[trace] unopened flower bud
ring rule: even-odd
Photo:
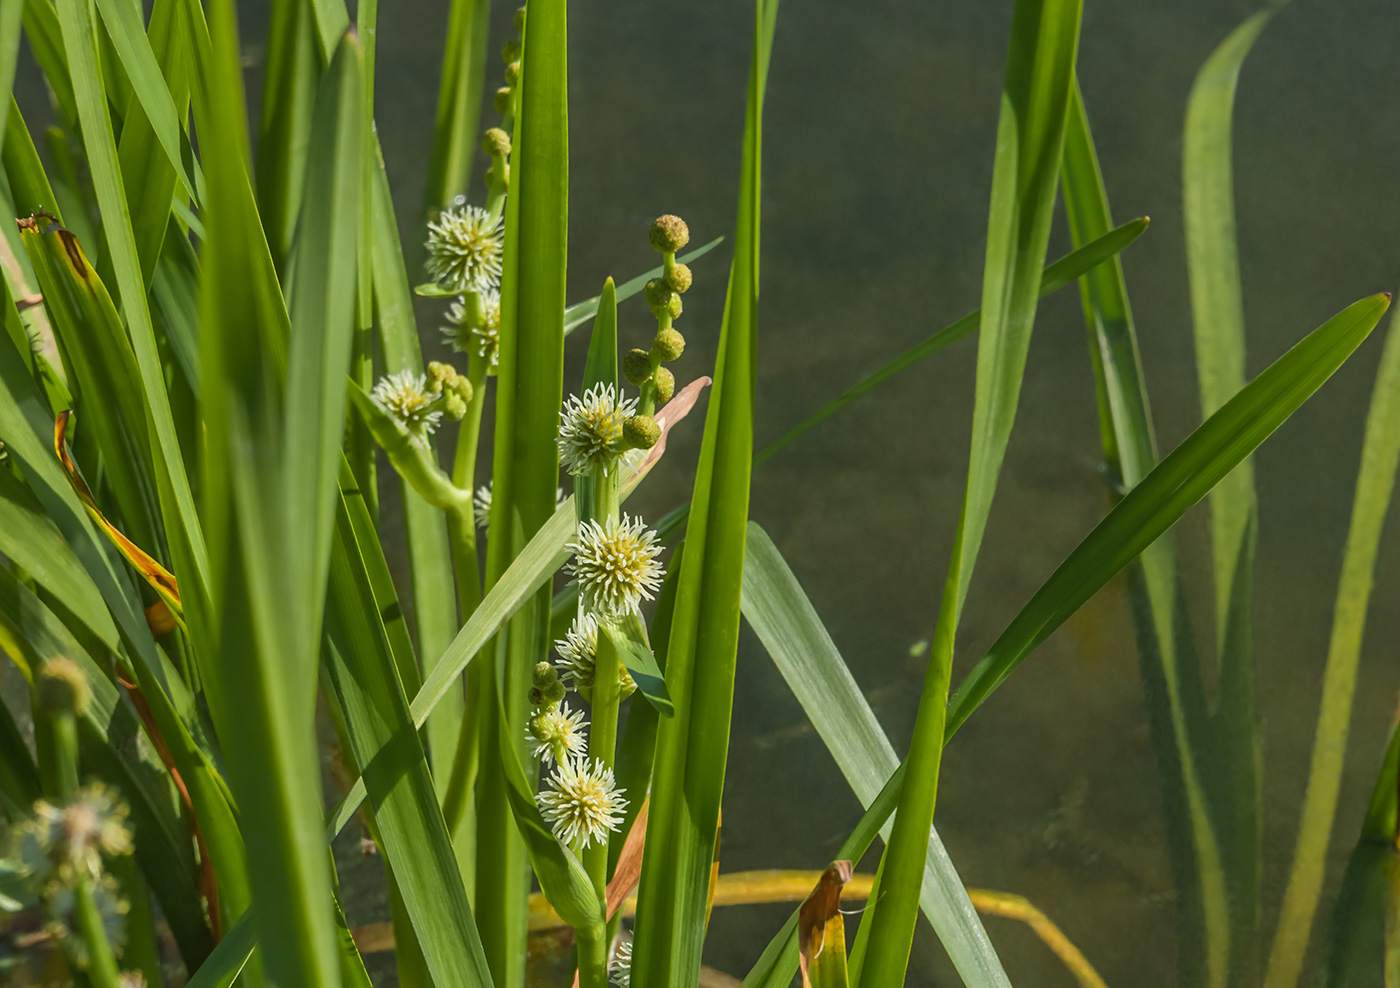
[[[652,349],[663,361],[672,361],[678,358],[684,352],[685,342],[683,335],[674,328],[668,328],[658,332],[653,342]]]
[[[666,279],[677,293],[685,293],[691,285],[693,280],[692,273],[688,266],[684,264],[675,264]]]
[[[459,421],[466,415],[467,405],[455,391],[447,390],[444,397],[444,409],[448,417],[454,421]]]
[[[627,381],[638,387],[651,377],[650,357],[647,351],[635,347],[623,356],[623,373]]]
[[[526,13],[526,5],[521,5],[517,10],[514,16],[513,22],[517,31],[523,31],[525,23]]]
[[[650,449],[656,444],[660,437],[661,431],[659,426],[651,416],[641,415],[635,415],[628,419],[624,425],[624,437],[631,448],[644,449]]]
[[[519,60],[521,53],[521,48],[519,40],[515,39],[511,39],[504,44],[501,50],[501,56],[502,62],[507,64]]]
[[[672,253],[684,247],[689,242],[689,232],[686,223],[678,216],[667,214],[654,219],[649,234],[650,243],[654,250],[665,253]]]
[[[508,85],[513,87],[518,82],[521,64],[519,60],[515,60],[506,65],[504,72],[504,77],[505,81]]]
[[[502,87],[497,89],[493,97],[493,108],[497,114],[505,115],[509,110],[513,90],[509,87]]]
[[[501,158],[508,156],[511,151],[511,140],[509,135],[502,129],[498,127],[492,127],[483,133],[482,144],[482,151],[489,156]]]
[[[565,689],[553,665],[547,661],[535,664],[532,687],[529,693],[530,702],[537,707],[550,707],[556,705],[564,698]]]
[[[535,664],[532,676],[532,686],[539,689],[543,689],[559,679],[558,673],[551,662],[542,661]]]
[[[657,400],[663,403],[670,401],[674,393],[675,385],[675,379],[673,373],[665,367],[658,367],[653,378],[653,386],[655,390]]]
[[[655,278],[647,281],[644,290],[644,296],[649,306],[655,314],[670,308],[672,300],[677,295],[669,284],[662,278]]]
[[[434,360],[427,365],[426,374],[429,390],[435,394],[441,393],[445,384],[449,383],[457,376],[454,367]]]
[[[464,375],[458,374],[446,386],[453,394],[464,402],[469,402],[473,399],[474,390],[471,381]]]
[[[66,714],[80,717],[86,712],[92,697],[91,688],[86,676],[76,662],[65,657],[58,657],[47,661],[37,674],[35,685],[40,708],[51,716]]]

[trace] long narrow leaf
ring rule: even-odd
[[[1128,581],[1152,736],[1165,796],[1163,801],[1176,891],[1179,981],[1184,984],[1220,984],[1226,975],[1229,950],[1228,904],[1218,839],[1199,762],[1206,728],[1206,706],[1199,665],[1194,654],[1171,538],[1155,541],[1128,569]],[[1085,314],[1105,458],[1112,483],[1122,492],[1134,488],[1157,462],[1156,445],[1122,265],[1117,260],[1097,267],[1081,279],[1081,300]],[[1082,97],[1076,86],[1065,147],[1062,183],[1071,236],[1076,244],[1085,243],[1111,227],[1111,211]]]
[[[742,603],[744,615],[787,682],[862,805],[869,807],[900,761],[812,605],[771,539],[756,522],[748,523]],[[933,829],[925,864],[920,904],[967,986],[1009,986],[1009,982],[963,885]],[[884,824],[882,834],[888,838],[889,824]]]
[[[1372,331],[1389,305],[1389,296],[1382,293],[1352,304],[1290,349],[1203,424],[1126,495],[1041,587],[959,686],[949,704],[947,733],[952,734],[1029,653],[1112,577],[1154,541],[1271,434],[1338,369]]]
[[[1353,508],[1336,600],[1311,763],[1292,866],[1264,982],[1265,988],[1294,988],[1301,970],[1325,874],[1327,852],[1338,801],[1367,610],[1370,603],[1381,536],[1395,486],[1397,466],[1400,460],[1400,326],[1392,315],[1368,414]]]
[[[881,866],[881,899],[874,903],[867,961],[861,971],[861,988],[890,988],[903,982],[913,935],[928,832],[933,820],[945,728],[946,702],[957,628],[1014,421],[1047,246],[1077,52],[1083,0],[1018,0],[1014,9],[1000,117],[988,231],[971,448],[967,485],[909,754],[909,779]]]
[[[733,260],[716,362],[716,374],[707,414],[668,646],[666,678],[676,712],[659,725],[637,915],[632,978],[655,988],[690,988],[699,976],[728,747],[739,627],[739,602],[752,461],[758,315],[763,108],[778,0],[756,0]]]

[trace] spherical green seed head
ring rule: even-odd
[[[467,405],[455,391],[447,389],[444,400],[444,410],[447,416],[454,421],[459,421],[466,415]]]
[[[639,449],[650,449],[656,444],[660,437],[661,433],[660,427],[651,416],[635,415],[628,419],[624,425],[623,433],[626,440],[631,447]]]
[[[655,373],[653,381],[657,400],[664,404],[673,397],[675,386],[675,379],[673,373],[665,367],[658,367]]]
[[[526,15],[526,5],[521,5],[515,13],[513,22],[517,31],[522,31],[524,27]]]
[[[685,341],[683,335],[671,326],[657,333],[653,343],[653,351],[664,361],[672,361],[680,357],[685,347]]]
[[[650,357],[647,351],[635,347],[623,356],[623,373],[627,381],[638,387],[651,377]]]
[[[685,293],[691,285],[693,280],[692,273],[688,266],[684,264],[676,264],[666,279],[677,293]]]
[[[667,214],[656,218],[652,224],[649,235],[650,243],[654,250],[665,253],[678,251],[689,242],[689,232],[686,223],[678,216]]]
[[[498,127],[492,127],[483,133],[482,144],[482,151],[489,156],[501,158],[508,156],[511,151],[511,140],[509,135],[502,129]]]
[[[502,87],[497,89],[493,97],[493,108],[497,114],[505,115],[510,109],[511,98],[513,90],[509,87]]]
[[[669,303],[666,310],[672,319],[678,318],[683,313],[683,304],[679,293],[673,293],[669,299]]]
[[[521,65],[519,59],[506,65],[504,72],[504,77],[506,84],[513,87],[518,82]]]
[[[521,49],[520,42],[516,39],[511,39],[504,44],[501,50],[501,58],[503,63],[508,63],[519,60],[521,54]]]
[[[50,660],[41,668],[36,678],[35,685],[40,708],[51,716],[66,714],[80,717],[86,712],[92,697],[91,687],[82,669],[73,661],[65,657],[59,657]]]
[[[677,297],[670,285],[662,278],[649,279],[644,288],[644,296],[653,313],[657,314],[670,308],[673,299]]]

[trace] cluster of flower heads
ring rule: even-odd
[[[599,760],[590,760],[587,753],[582,711],[570,711],[564,698],[565,689],[554,667],[547,661],[536,665],[531,695],[535,710],[529,721],[527,730],[535,756],[554,767],[547,780],[548,786],[538,797],[541,814],[561,841],[577,849],[588,848],[593,842],[606,842],[608,833],[619,829],[627,803],[623,790],[616,786],[613,772]]]
[[[121,897],[116,882],[104,869],[103,858],[131,855],[133,849],[132,836],[127,820],[128,812],[115,790],[97,782],[79,789],[71,802],[61,806],[42,799],[35,803],[32,817],[17,828],[14,853],[35,894],[42,900],[50,919],[48,930],[80,968],[88,964],[86,945],[73,920],[78,884],[85,884],[92,896],[109,942],[116,948],[121,944],[128,905]]]
[[[454,420],[460,420],[465,414],[473,393],[471,382],[449,365],[432,361],[426,374],[415,374],[410,371],[403,371],[380,378],[370,395],[378,406],[397,421],[420,443],[425,443],[439,424],[444,413]]]

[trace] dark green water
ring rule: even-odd
[[[854,380],[977,304],[1009,3],[785,0],[779,18],[766,118],[758,443],[767,443]],[[936,822],[967,884],[1023,894],[1047,911],[1113,986],[1156,988],[1174,983],[1173,903],[1156,778],[1125,597],[1113,584],[1035,654],[960,733],[947,754]],[[1400,282],[1400,14],[1379,0],[1297,0],[1267,28],[1244,70],[1236,112],[1236,181],[1251,373],[1350,301]],[[976,344],[969,339],[886,385],[755,472],[752,508],[795,570],[900,752],[907,743],[924,668],[909,646],[931,632],[965,476]],[[605,275],[628,277],[652,263],[645,224],[661,211],[683,214],[698,242],[731,233],[751,32],[751,4],[737,0],[683,4],[577,0],[571,5],[571,298],[594,294]],[[1169,450],[1199,422],[1180,211],[1180,133],[1188,91],[1200,62],[1255,5],[1234,0],[1088,0],[1079,68],[1117,220],[1150,214],[1153,227],[1124,257],[1160,441]],[[1255,631],[1265,758],[1265,927],[1271,930],[1293,846],[1365,413],[1380,342],[1373,339],[1256,457],[1261,523]],[[957,646],[961,674],[1102,514],[1105,502],[1083,325],[1076,294],[1065,291],[1042,305],[1009,456]],[[741,644],[723,837],[723,870],[823,867],[858,818],[860,809],[759,644],[746,629]],[[378,124],[407,242],[422,239],[416,224],[433,120],[445,4],[408,0],[380,8]],[[1324,902],[1334,893],[1396,707],[1400,532],[1389,532],[1382,548]],[[675,370],[682,380],[710,371],[728,269],[723,250],[699,263],[681,324],[690,346]],[[741,977],[786,915],[787,906],[716,910],[706,962]],[[653,519],[688,496],[701,427],[697,416],[674,438],[666,461],[631,504]],[[1015,985],[1072,986],[1061,965],[1018,924],[991,918],[987,925]],[[1198,510],[1177,530],[1200,633],[1208,616],[1208,533]],[[910,985],[958,983],[926,924],[917,936]],[[354,923],[386,918],[374,862],[347,875]],[[649,339],[649,314],[635,301],[622,311],[623,346]],[[422,304],[424,342],[436,348],[437,307]],[[262,37],[263,5],[247,5],[245,36]],[[384,954],[370,959],[377,984],[392,985],[392,964]],[[577,380],[586,343],[569,343],[569,380]],[[497,11],[492,50],[507,36],[510,7]],[[250,86],[260,70],[261,50],[249,46]],[[1050,253],[1068,249],[1061,224]]]

